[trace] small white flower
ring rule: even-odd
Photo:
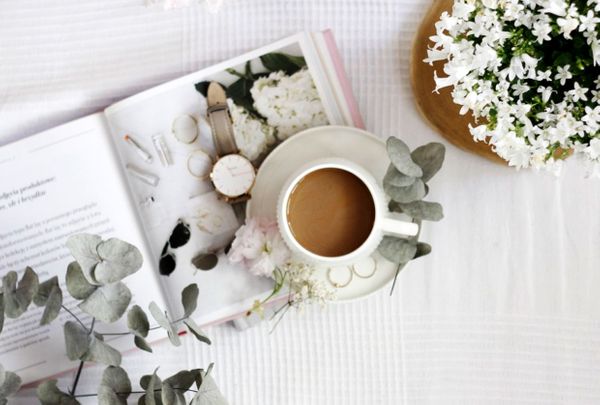
[[[570,95],[573,102],[576,102],[580,100],[587,101],[587,96],[586,94],[589,89],[587,88],[583,88],[578,84],[580,83],[575,82],[574,84],[574,88],[566,93]]]
[[[543,102],[546,103],[548,102],[553,92],[554,92],[552,88],[550,87],[539,86],[537,90],[540,94],[541,92]]]
[[[594,32],[596,29],[596,25],[600,22],[600,18],[596,17],[596,14],[591,10],[590,9],[586,15],[581,15],[580,17],[580,21],[581,23],[579,27],[579,31],[583,31]]]
[[[570,65],[565,65],[564,67],[562,66],[558,66],[557,69],[557,74],[555,75],[555,79],[560,81],[561,85],[564,85],[566,82],[566,80],[571,79],[573,76],[571,72],[570,71]]]

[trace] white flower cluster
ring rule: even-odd
[[[281,271],[288,277],[288,281],[290,292],[290,299],[289,304],[301,311],[307,304],[316,304],[323,306],[330,301],[335,300],[336,296],[334,291],[326,286],[323,282],[318,280],[314,275],[315,271],[315,267],[307,263],[291,261],[281,267]]]
[[[308,70],[304,68],[290,76],[286,75],[283,71],[273,72],[269,76],[260,78],[255,81],[251,90],[251,94],[254,101],[254,106],[258,113],[267,119],[267,123],[277,130],[277,137],[283,140],[300,131],[311,127],[328,124],[328,120],[316,87]]]
[[[238,106],[228,99],[228,103],[231,114],[236,144],[240,151],[240,153],[252,161],[256,160],[264,152],[276,141],[274,128],[266,124],[263,120],[253,117],[245,108]]]
[[[445,61],[443,78],[435,74],[436,90],[453,85],[452,95],[454,102],[462,106],[461,114],[471,112],[480,124],[469,129],[475,140],[489,142],[497,154],[518,168],[532,167],[558,170],[563,159],[572,153],[582,156],[594,167],[594,172],[600,175],[600,0],[456,0],[451,13],[444,12],[436,25],[436,35],[431,38],[434,43],[425,62]]]

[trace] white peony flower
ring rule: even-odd
[[[316,87],[308,69],[302,69],[290,76],[282,72],[273,72],[269,76],[260,78],[254,82],[251,92],[256,110],[267,119],[267,123],[277,130],[277,137],[282,140],[302,130],[312,127],[328,124],[328,120]]]
[[[245,222],[247,223],[236,232],[235,237],[228,255],[230,262],[235,263],[242,263],[249,271],[258,276],[262,276],[271,277],[275,269],[284,265],[289,259],[291,254],[280,234],[276,222],[263,219],[250,218]]]
[[[228,103],[232,118],[235,140],[241,154],[253,161],[266,151],[269,146],[275,143],[276,139],[274,135],[275,130],[271,127],[261,120],[254,117],[244,108],[236,105],[229,98]]]

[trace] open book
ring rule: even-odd
[[[319,33],[302,33],[228,61],[156,87],[109,106],[104,112],[88,116],[0,148],[0,277],[12,270],[21,273],[26,266],[32,266],[43,281],[57,274],[62,285],[67,264],[73,260],[65,246],[68,236],[79,233],[99,234],[104,238],[117,237],[139,247],[144,258],[143,268],[126,280],[136,303],[146,310],[151,301],[168,310],[175,320],[181,313],[180,292],[188,284],[196,282],[201,290],[195,321],[201,325],[223,322],[244,314],[255,300],[268,293],[272,287],[270,280],[253,276],[246,270],[229,264],[221,249],[232,237],[239,225],[231,207],[217,198],[209,181],[202,176],[205,154],[214,154],[210,129],[206,122],[206,100],[202,93],[206,82],[217,81],[228,89],[237,141],[242,152],[256,161],[278,142],[309,126],[328,124],[362,126],[332,35],[327,31]],[[65,355],[62,326],[69,316],[65,311],[49,326],[39,327],[42,308],[32,309],[17,320],[7,320],[0,338],[0,362],[7,369],[18,373],[26,384],[77,367]],[[231,86],[247,75],[263,80],[262,85],[276,93],[278,84],[300,82],[318,92],[317,109],[312,120],[283,121],[270,101],[251,99],[270,95],[251,94],[248,89],[236,92]],[[167,276],[159,273],[159,256],[175,225],[182,219],[190,224],[191,240],[174,252],[177,262],[175,270]],[[217,267],[209,271],[198,270],[190,263],[196,254],[209,251],[221,251]],[[111,345],[123,351],[135,348],[131,336],[111,339]],[[112,325],[102,325],[102,332],[127,331],[126,323],[122,320]],[[278,66],[297,65],[296,73],[277,72]],[[73,301],[63,304],[89,322]],[[149,342],[164,338],[165,334],[159,330],[148,336]],[[249,114],[255,106],[263,113]]]

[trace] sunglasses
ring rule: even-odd
[[[162,250],[159,262],[159,271],[161,275],[169,276],[176,268],[176,256],[173,250],[181,247],[187,244],[191,237],[190,228],[188,224],[179,219],[168,240]]]
[[[168,240],[162,250],[159,262],[159,271],[161,275],[168,276],[176,269],[176,256],[174,250],[187,244],[191,237],[190,226],[182,220],[179,219]],[[200,253],[191,260],[192,265],[198,269],[206,271],[213,269],[218,264],[218,258],[216,254],[212,253]]]

